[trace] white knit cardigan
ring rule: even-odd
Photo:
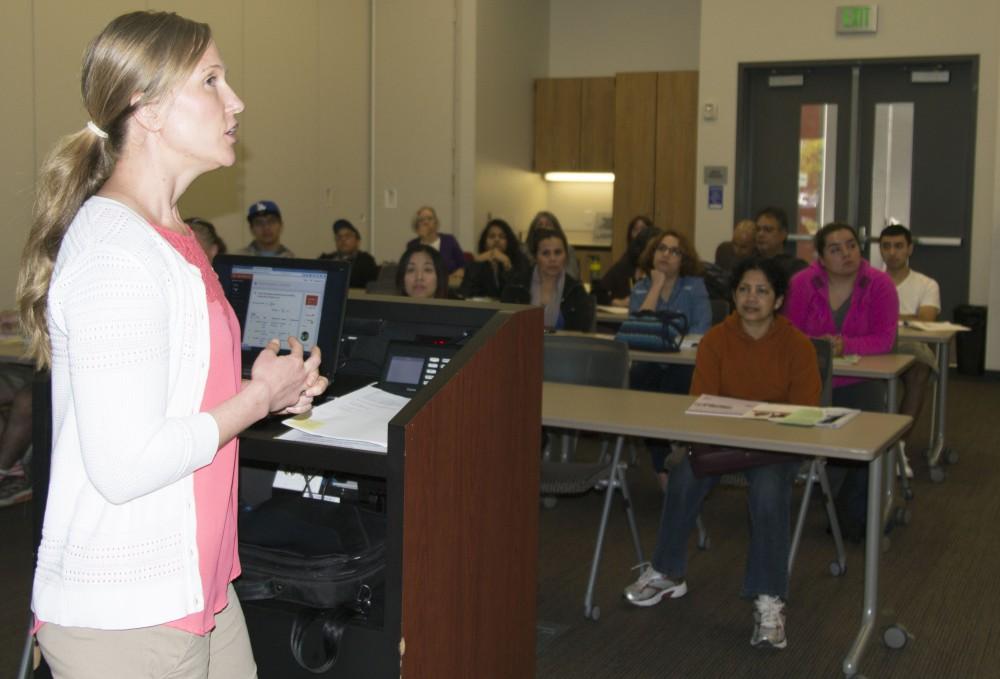
[[[33,590],[33,609],[41,621],[102,629],[128,629],[170,622],[204,608],[199,570],[192,472],[212,461],[218,447],[218,427],[212,416],[199,412],[208,372],[210,341],[205,289],[199,272],[138,215],[116,201],[93,196],[82,207],[68,229],[58,255],[48,297],[48,322],[52,344],[53,444],[51,478]]]

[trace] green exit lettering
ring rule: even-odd
[[[865,5],[863,6],[842,6],[838,7],[838,30],[842,32],[876,32],[876,12],[877,10],[875,5]]]

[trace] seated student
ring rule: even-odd
[[[731,239],[720,243],[716,250],[714,261],[717,266],[724,271],[730,272],[738,261],[753,254],[755,244],[756,226],[755,221],[748,219],[742,219],[734,227]]]
[[[568,245],[564,234],[559,231],[538,228],[532,240],[534,266],[510,280],[501,292],[501,302],[540,305],[544,307],[544,328],[549,329],[566,329],[586,332],[591,330],[595,319],[595,308],[592,297],[588,295],[580,282],[566,271]]]
[[[880,254],[885,264],[885,270],[895,284],[899,300],[899,319],[907,320],[935,321],[940,311],[940,292],[938,283],[929,277],[910,268],[909,261],[915,248],[909,228],[895,223],[883,229],[879,237]],[[921,410],[928,380],[936,367],[935,353],[927,344],[914,341],[898,342],[897,353],[911,353],[918,359],[901,377],[904,387],[904,394],[900,408],[900,413],[916,418]],[[912,477],[913,473],[905,453],[905,446],[913,443],[917,428],[913,426],[901,442],[901,455],[907,475]]]
[[[786,244],[788,236],[788,218],[786,213],[781,207],[769,206],[759,210],[755,216],[755,253],[762,257],[774,258],[782,267],[789,279],[795,274],[808,266],[806,262],[786,252]]]
[[[190,227],[196,238],[199,244],[204,251],[210,263],[213,261],[215,256],[221,254],[226,254],[227,248],[225,243],[218,234],[213,224],[206,220],[197,217],[193,217],[184,220],[186,224]]]
[[[776,312],[781,306],[787,283],[780,265],[770,259],[750,258],[737,263],[733,272],[732,297],[736,312],[708,331],[699,346],[691,389],[693,395],[707,394],[759,401],[819,405],[821,386],[815,351],[810,340]],[[743,472],[749,484],[750,542],[741,596],[754,599],[754,623],[751,645],[786,648],[784,604],[788,591],[788,567],[792,484],[802,461],[795,460],[749,468]],[[687,544],[705,496],[718,483],[720,476],[695,477],[687,456],[671,471],[652,562],[641,571],[638,580],[624,589],[625,600],[637,606],[652,606],[666,597],[677,598],[686,595]]]
[[[534,264],[532,253],[534,249],[533,240],[538,229],[554,230],[565,235],[564,231],[558,219],[551,211],[539,211],[530,222],[522,249],[523,254],[528,258],[530,263]],[[567,255],[566,272],[579,281],[580,277],[579,263],[575,251],[566,238],[567,242]]]
[[[899,304],[895,286],[888,275],[871,267],[862,257],[858,236],[853,227],[842,223],[829,223],[815,234],[816,261],[791,279],[785,310],[787,318],[807,336],[829,339],[835,356],[855,354],[865,355],[891,352],[895,343],[899,309]],[[848,471],[838,496],[838,510],[842,516],[841,524],[845,537],[855,541],[863,540],[867,502],[867,465],[838,464],[829,467],[847,467]],[[834,377],[833,397],[835,405],[874,411],[885,411],[884,387],[881,381],[842,377]]]
[[[703,334],[710,328],[712,317],[709,296],[701,276],[702,268],[697,253],[683,234],[673,230],[667,230],[650,239],[639,260],[639,266],[646,276],[636,283],[631,294],[629,304],[630,316],[643,310],[681,312],[687,318],[689,334]],[[692,371],[689,366],[654,363],[635,363],[630,371],[630,389],[671,393],[688,393]],[[663,441],[648,440],[646,444],[662,488],[666,488],[667,476],[664,466],[668,452],[667,447]]]
[[[591,292],[599,304],[627,307],[633,284],[643,276],[638,261],[650,237],[658,231],[649,218],[644,216],[635,216],[628,226],[627,234],[628,240],[625,253],[613,264],[603,276],[591,283]]]
[[[448,298],[448,278],[441,255],[438,251],[429,245],[419,244],[407,248],[400,259],[396,271],[396,285],[399,293],[405,296],[417,298]]]
[[[440,224],[435,209],[429,206],[422,206],[416,211],[412,223],[413,230],[417,233],[417,237],[408,242],[407,247],[411,247],[418,244],[428,245],[440,253],[446,271],[451,278],[450,282],[452,286],[457,287],[461,282],[464,272],[465,259],[463,250],[454,236],[449,234],[440,233]]]
[[[466,272],[459,292],[463,298],[482,297],[499,299],[502,291],[508,280],[531,267],[527,259],[522,253],[518,242],[509,224],[501,219],[492,219],[487,224],[479,237],[478,252],[473,261],[466,265]]]
[[[378,276],[378,268],[373,257],[360,249],[361,235],[351,222],[345,219],[338,219],[333,223],[332,228],[337,249],[331,253],[322,253],[318,259],[333,259],[339,261],[345,261],[351,263],[351,270],[349,286],[353,288],[365,288],[369,282],[375,280]]]
[[[292,258],[296,255],[281,243],[281,234],[283,230],[283,220],[280,210],[275,202],[268,200],[262,200],[252,204],[248,209],[247,220],[254,239],[245,247],[235,253],[240,255],[273,256]]]
[[[13,363],[0,363],[0,461],[0,508],[30,500],[32,496],[32,486],[28,468],[22,461],[31,443],[32,425],[32,393],[33,371],[30,366]],[[19,336],[17,312],[13,310],[0,311],[0,337],[15,338]]]

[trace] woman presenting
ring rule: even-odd
[[[237,433],[270,412],[303,413],[328,384],[318,373],[319,349],[303,361],[303,346],[290,337],[291,354],[279,357],[277,338],[255,360],[250,381],[240,383],[240,329],[200,245],[177,211],[178,199],[201,173],[234,163],[238,113],[245,107],[226,80],[226,68],[208,27],[167,12],[135,12],[115,18],[90,44],[83,60],[82,101],[92,120],[61,141],[41,169],[33,227],[22,260],[17,294],[21,318],[37,366],[51,369],[53,424],[51,479],[33,589],[38,641],[55,677],[253,677],[256,673],[242,613],[230,582],[240,574],[237,546]]]

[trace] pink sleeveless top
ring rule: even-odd
[[[227,606],[227,585],[241,573],[238,555],[237,520],[238,512],[238,439],[234,438],[221,447],[210,464],[195,471],[193,476],[197,526],[196,533],[199,556],[199,567],[205,605],[203,610],[166,624],[198,635],[208,634],[215,626],[215,615]],[[190,263],[200,269],[207,296],[211,349],[209,369],[201,408],[202,412],[208,411],[238,393],[241,387],[241,370],[240,327],[222,289],[216,274],[192,232],[184,235],[156,226],[157,232],[166,240]]]

